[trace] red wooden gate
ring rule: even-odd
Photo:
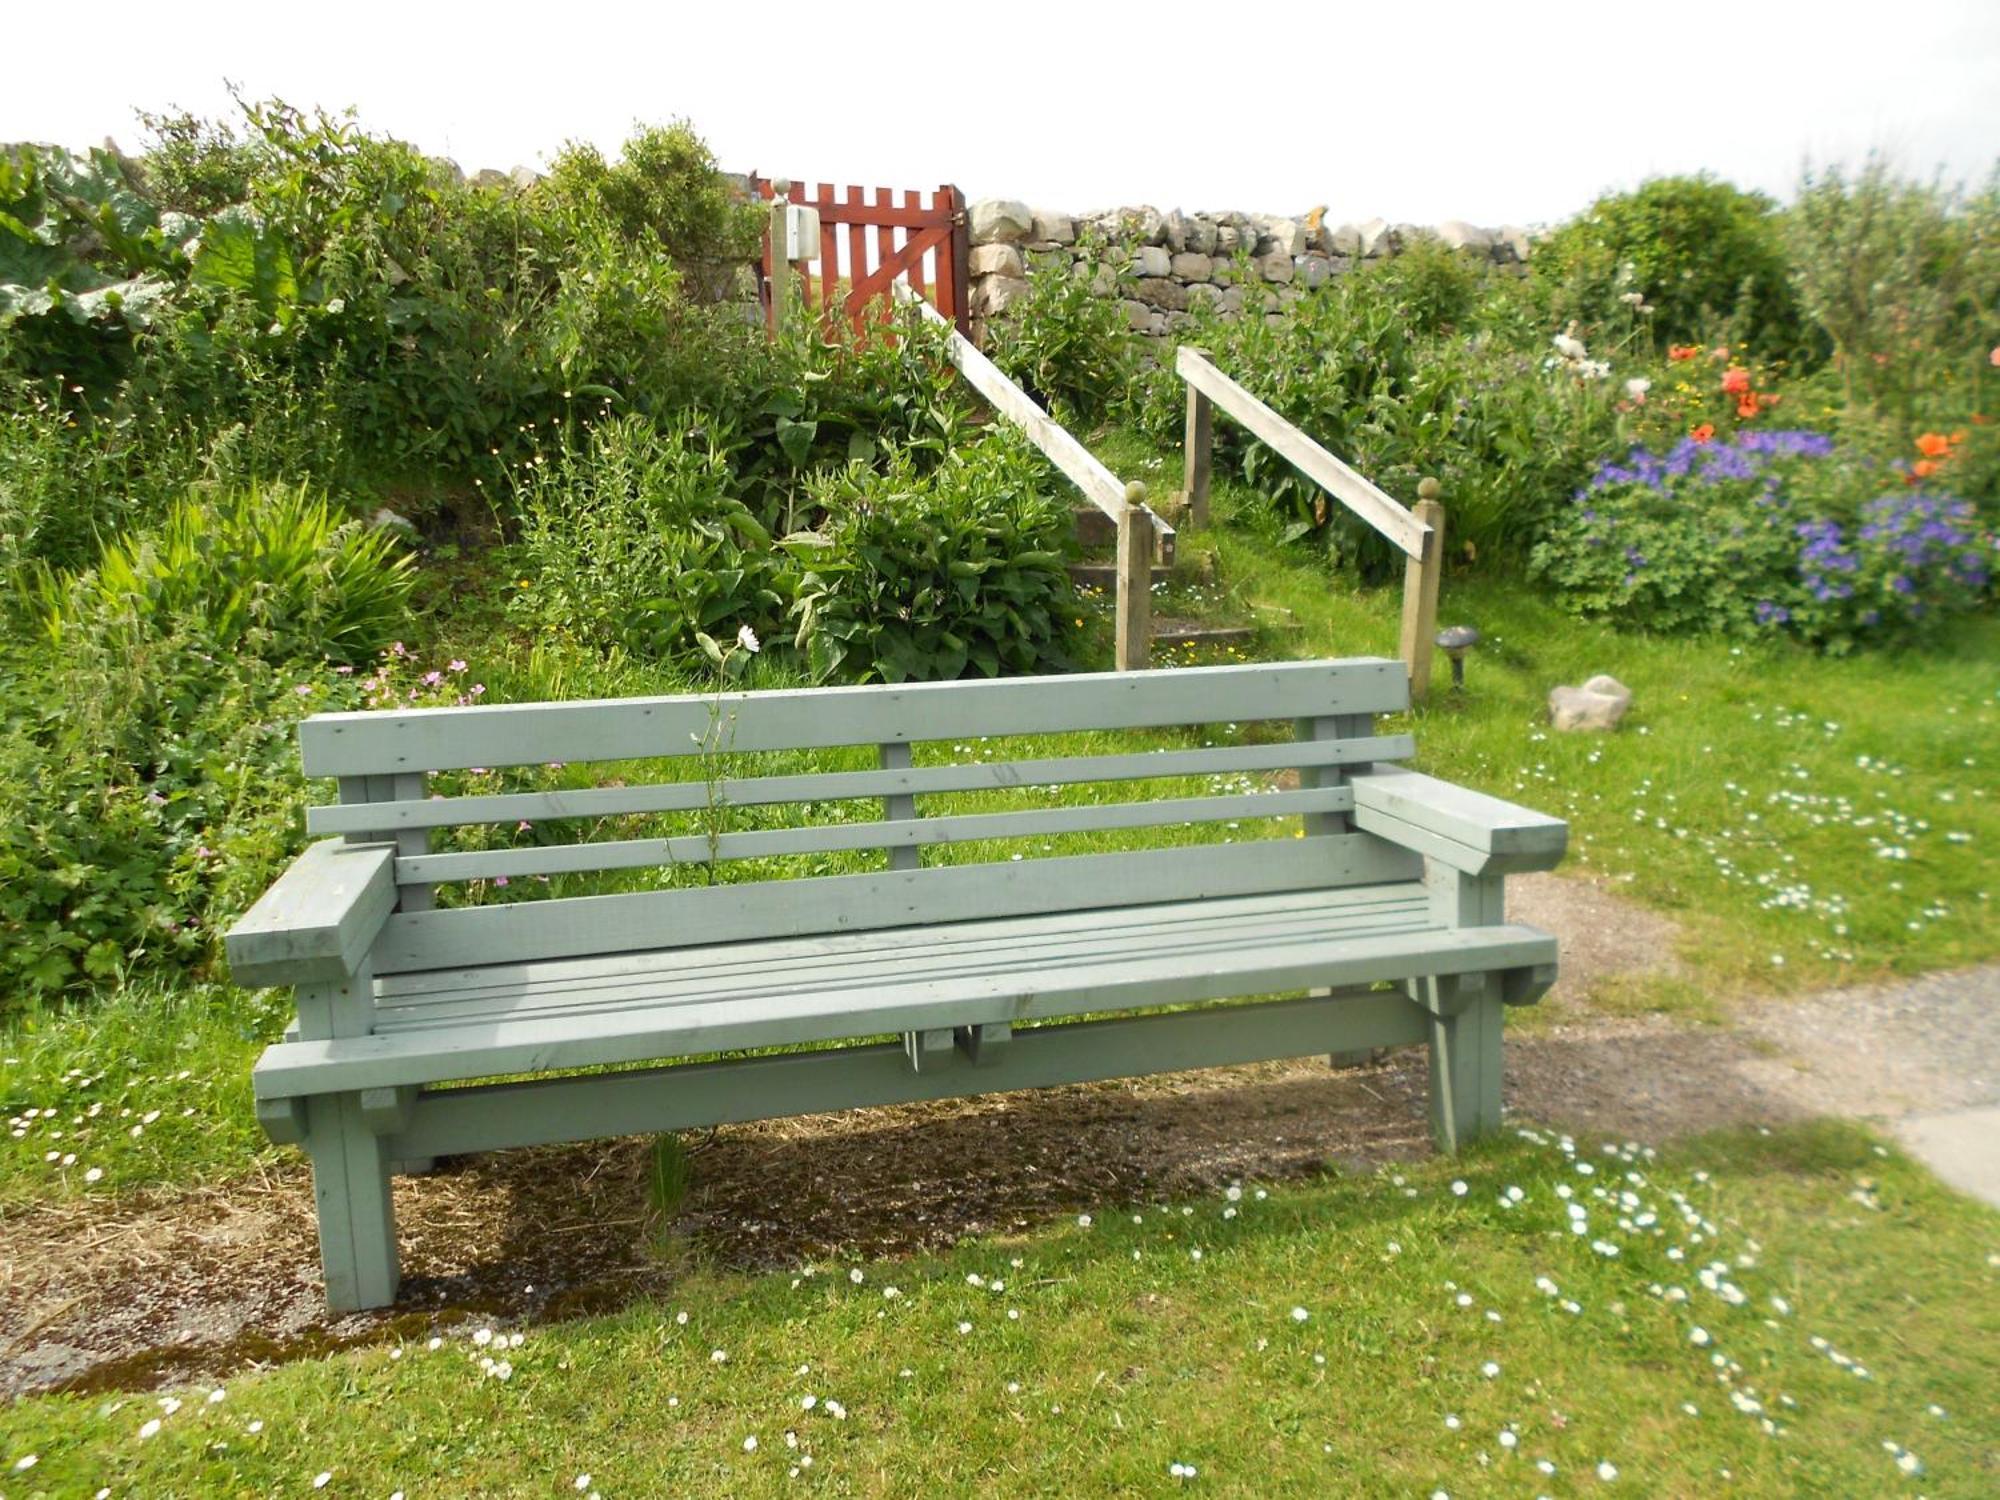
[[[830,332],[843,314],[859,336],[871,322],[886,323],[893,319],[893,282],[902,277],[963,332],[969,332],[969,243],[963,193],[948,183],[931,192],[927,207],[920,192],[874,188],[871,203],[863,187],[849,185],[839,197],[833,184],[819,183],[811,193],[803,181],[792,178],[788,201],[817,208],[820,222],[819,255],[813,260],[793,263],[801,301],[810,316],[815,310]],[[774,319],[770,295],[773,248],[768,225],[762,255],[761,291],[768,327]],[[773,180],[752,174],[754,195],[765,202],[775,197]]]

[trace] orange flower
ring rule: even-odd
[[[1737,408],[1738,419],[1747,420],[1754,418],[1759,414],[1760,408],[1755,396],[1746,393],[1739,401]]]
[[[1989,362],[1996,367],[2000,367],[2000,346],[1996,346],[1991,352],[1989,358]]]
[[[1701,346],[1685,345],[1670,345],[1669,352],[1669,358],[1673,361],[1684,361],[1696,358],[1703,352]],[[2000,358],[1996,358],[1996,364],[2000,364]],[[2000,355],[2000,350],[1996,350],[1996,355]]]
[[[1969,437],[1969,430],[1961,428],[1949,434],[1949,442],[1954,446],[1961,444]]]
[[[1926,459],[1936,459],[1945,456],[1949,451],[1951,444],[1949,439],[1941,433],[1927,432],[1917,437],[1916,446]]]
[[[1749,371],[1739,368],[1730,368],[1723,376],[1721,388],[1725,394],[1741,395],[1750,391],[1751,381]]]
[[[1712,440],[1715,434],[1715,429],[1712,423],[1703,423],[1693,429],[1689,435],[1695,443],[1706,443]]]
[[[1911,473],[1919,479],[1929,478],[1937,472],[1940,466],[1936,461],[1929,459],[1923,459],[1912,465]]]

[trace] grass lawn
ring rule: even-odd
[[[1141,1203],[927,1261],[819,1266],[753,1279],[690,1270],[683,1297],[609,1317],[513,1330],[458,1323],[406,1342],[159,1395],[35,1397],[0,1413],[0,1492],[9,1496],[287,1494],[387,1495],[714,1494],[1207,1493],[1245,1495],[1991,1495],[2000,1443],[2000,1216],[1957,1197],[1859,1129],[1827,1125],[1705,1139],[1664,1151],[1523,1133],[1453,1162],[1167,1204]]]
[[[1477,623],[1487,638],[1470,662],[1464,694],[1441,683],[1421,709],[1380,727],[1414,729],[1421,768],[1569,818],[1574,832],[1567,871],[1596,875],[1683,925],[1683,971],[1592,997],[1600,1006],[1717,1020],[1730,994],[1819,986],[1958,965],[2000,955],[1999,883],[2000,620],[1982,616],[1927,651],[1833,659],[1778,645],[1638,637],[1579,622],[1520,584],[1453,576],[1444,587],[1442,618]],[[0,1096],[13,1123],[0,1141],[0,1202],[235,1175],[264,1147],[248,1111],[248,1066],[282,1026],[289,1007],[281,995],[248,996],[223,985],[139,989],[84,1009],[18,1017],[0,1029]],[[1399,606],[1394,590],[1355,591],[1296,549],[1279,549],[1243,526],[1183,537],[1190,560],[1212,553],[1215,584],[1171,591],[1162,607],[1181,614],[1254,616],[1273,627],[1243,657],[1393,654]],[[673,675],[627,660],[591,661],[507,641],[470,587],[438,622],[433,654],[469,657],[501,701],[679,690]],[[1609,670],[1635,689],[1635,708],[1617,735],[1555,735],[1543,720],[1547,687]],[[996,811],[1020,806],[1014,793],[925,799],[931,811]],[[1186,840],[1186,829],[1142,829],[1095,837],[1093,848]],[[1082,666],[1105,664],[1107,615],[1086,610]],[[919,762],[986,757],[997,747],[941,743],[919,749]],[[791,771],[871,764],[865,751],[796,758]],[[1146,738],[1068,737],[1068,752],[1128,748]],[[1071,790],[1071,800],[1128,798],[1140,787],[1106,783]],[[743,809],[741,827],[782,821],[792,809]],[[814,874],[860,867],[874,855],[817,860]],[[868,819],[876,809],[855,802],[816,815]],[[1216,495],[1218,514],[1251,501],[1226,485]],[[1283,826],[1246,824],[1237,837],[1286,832]],[[1241,789],[1189,782],[1186,795]],[[1159,734],[1150,743],[1188,745],[1202,739]],[[1213,738],[1248,732],[1243,726],[1216,726]],[[1140,458],[1108,448],[1132,472]]]

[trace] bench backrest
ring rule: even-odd
[[[314,715],[300,726],[304,772],[338,779],[339,803],[309,809],[311,832],[398,843],[399,903],[374,951],[377,973],[580,956],[751,938],[793,936],[1414,878],[1415,858],[1348,828],[1348,771],[1412,753],[1408,735],[1375,736],[1372,716],[1408,706],[1407,675],[1400,661],[1367,658],[1142,672]],[[632,772],[591,785],[437,796],[434,774],[524,767],[545,783],[577,779],[573,766],[632,762]],[[1100,732],[1280,721],[1281,736],[1107,751]],[[1067,854],[1077,835],[1157,827],[1176,847]],[[882,849],[872,872],[791,878],[784,857],[827,858]],[[666,887],[587,895],[553,894],[592,871]],[[1061,806],[1049,789],[1115,782],[1129,799]],[[1235,838],[1240,823],[1299,817],[1297,838]],[[434,832],[480,829],[468,842],[502,846],[432,850]],[[867,760],[851,769],[771,768],[770,758],[854,764],[857,745]],[[997,740],[1088,733],[1084,745],[1010,745]],[[437,885],[458,885],[475,904],[436,907]],[[912,750],[939,741],[958,758],[943,764]],[[979,804],[924,814],[917,798]],[[1295,769],[1297,788],[1271,789],[1270,775]],[[946,862],[923,863],[921,850],[942,845]],[[773,827],[786,804],[799,814]]]

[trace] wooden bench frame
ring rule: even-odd
[[[1535,1000],[1555,977],[1555,939],[1504,920],[1504,875],[1555,865],[1567,840],[1563,822],[1387,764],[1412,752],[1409,736],[1374,733],[1373,716],[1408,704],[1401,663],[1362,659],[958,683],[314,716],[300,728],[305,770],[338,778],[341,801],[309,811],[315,842],[228,934],[227,953],[239,984],[295,986],[299,1018],[254,1072],[257,1115],[273,1141],[302,1144],[311,1156],[328,1302],[337,1312],[390,1304],[399,1287],[391,1176],[438,1156],[1412,1043],[1430,1048],[1433,1135],[1445,1151],[1499,1126],[1503,1007]],[[459,824],[694,809],[708,786],[686,781],[439,799],[426,794],[429,773],[482,765],[685,757],[720,715],[732,726],[731,755],[879,745],[879,769],[739,777],[723,786],[741,805],[881,799],[883,820],[433,855],[430,831]],[[668,863],[699,839],[722,859],[886,847],[882,871],[435,909],[435,882]],[[913,742],[1291,719],[1293,739],[1108,756],[1096,751],[916,766]],[[957,842],[1302,815],[1297,837],[923,866],[921,848]],[[919,816],[918,796],[1212,774],[1265,774],[1299,767],[1299,789]],[[1213,1004],[1304,991],[1301,998]]]

